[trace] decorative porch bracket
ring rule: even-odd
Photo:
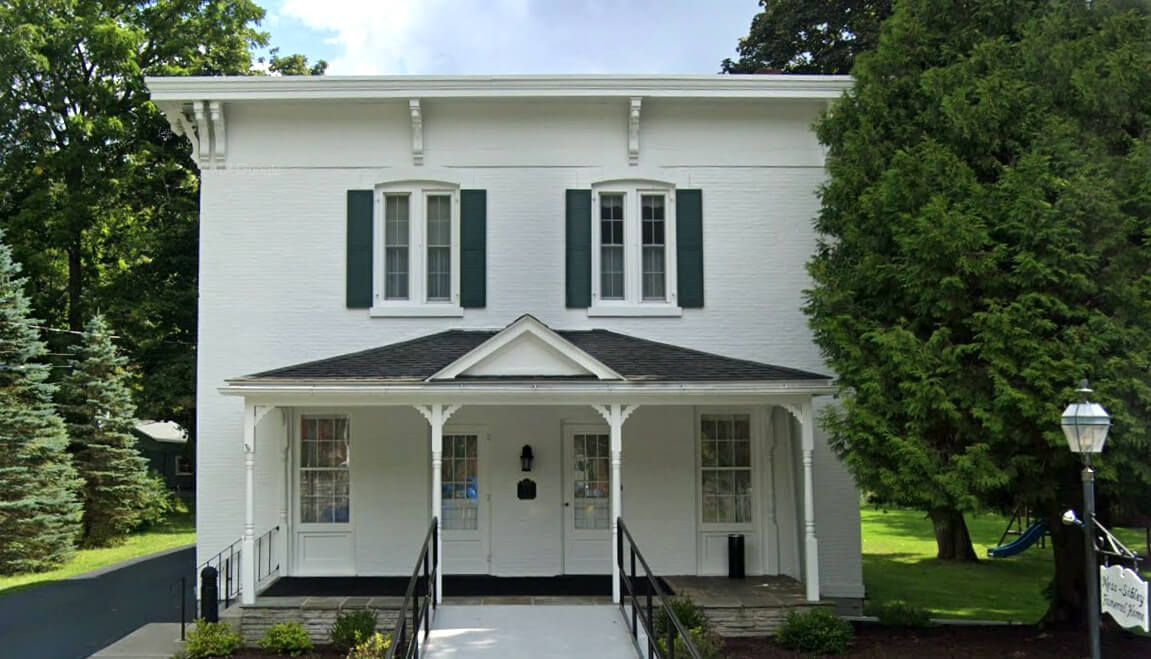
[[[255,405],[245,400],[243,426],[243,449],[245,456],[245,520],[242,538],[240,559],[241,599],[242,604],[250,605],[255,603],[256,591],[255,509],[255,463],[256,455],[255,434],[256,428],[260,422],[274,407],[265,405]]]
[[[811,399],[798,404],[786,403],[782,405],[801,423],[801,436],[802,458],[804,473],[804,547],[806,599],[812,602],[818,601],[820,596],[820,583],[818,549],[818,542],[815,530],[814,493],[813,474],[814,428],[814,413]]]
[[[432,515],[437,522],[436,544],[436,604],[442,603],[443,594],[442,571],[443,558],[442,545],[442,456],[443,428],[448,420],[462,406],[459,404],[436,404],[414,406],[428,422],[431,428],[432,488]]]
[[[621,479],[622,457],[622,428],[624,423],[639,406],[614,403],[605,405],[591,405],[608,422],[610,429],[610,452],[611,474],[610,496],[611,516],[611,545],[612,585],[613,603],[619,603],[621,598],[619,566],[615,556],[619,535],[618,521],[622,515],[622,496]]]

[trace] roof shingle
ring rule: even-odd
[[[556,333],[631,382],[763,381],[828,380],[828,376],[806,371],[734,358],[630,336],[606,330],[560,330]],[[403,382],[422,382],[497,334],[495,330],[450,330],[372,349],[289,366],[245,376],[242,380],[353,380]],[[471,378],[461,377],[470,381],[507,381],[504,377]],[[515,380],[533,379],[552,380],[557,378],[515,378]],[[564,379],[585,380],[589,378],[569,378]]]

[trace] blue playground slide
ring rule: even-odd
[[[1030,527],[1016,540],[1008,544],[993,548],[989,548],[987,552],[990,558],[1007,558],[1018,554],[1029,548],[1047,533],[1047,527],[1045,522],[1037,522]]]

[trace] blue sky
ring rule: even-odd
[[[405,74],[613,73],[716,73],[723,58],[732,57],[739,38],[747,33],[751,19],[760,8],[754,0],[270,0],[263,3],[268,13],[263,27],[283,53],[299,52],[329,62],[330,75]]]

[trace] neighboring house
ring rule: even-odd
[[[187,434],[178,424],[168,421],[141,420],[136,422],[134,430],[137,440],[136,448],[148,460],[150,469],[161,476],[173,491],[180,494],[191,494],[195,488],[194,468],[188,448]]]
[[[440,518],[445,573],[532,576],[612,573],[614,520],[621,515],[657,574],[727,575],[728,535],[745,534],[748,574],[786,574],[804,582],[808,599],[863,597],[858,498],[852,479],[828,447],[815,419],[835,390],[802,312],[825,156],[811,124],[851,83],[846,77],[756,76],[261,77],[148,79],[152,95],[178,133],[188,136],[202,174],[197,419],[198,557],[201,562],[240,539],[244,602],[256,597],[256,543],[271,531],[281,575],[408,576],[433,516]],[[526,473],[521,461],[529,446],[533,461]]]

